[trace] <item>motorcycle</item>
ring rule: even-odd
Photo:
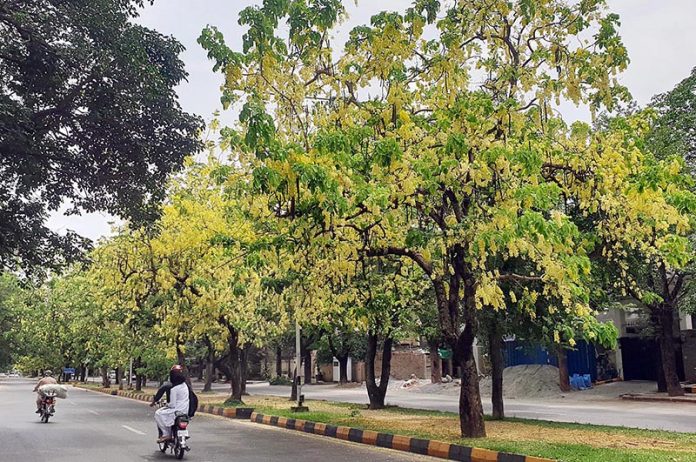
[[[56,392],[51,391],[42,394],[40,410],[40,418],[43,423],[48,423],[49,418],[53,416],[55,412],[55,408]]]
[[[186,413],[178,412],[175,415],[175,422],[171,429],[172,438],[168,441],[158,443],[160,451],[164,454],[168,449],[178,459],[183,459],[186,452],[191,451],[187,441],[190,437],[188,427],[190,419]],[[161,438],[162,433],[158,426],[158,434]],[[163,407],[164,403],[158,403],[158,407]]]

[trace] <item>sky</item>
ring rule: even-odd
[[[609,9],[619,14],[621,19],[620,33],[628,50],[631,63],[619,80],[627,86],[638,103],[643,105],[649,102],[652,96],[669,90],[688,75],[696,63],[696,49],[693,30],[696,17],[696,0],[608,0]],[[154,4],[145,7],[137,21],[166,35],[173,35],[187,48],[181,57],[189,74],[188,81],[176,88],[181,104],[185,111],[198,114],[208,121],[219,107],[221,77],[212,73],[212,66],[205,53],[196,41],[205,25],[216,25],[224,35],[228,44],[236,48],[243,32],[237,21],[239,12],[248,5],[261,3],[251,0],[156,0]],[[94,240],[109,234],[112,224],[118,219],[103,213],[87,214],[80,216],[64,216],[61,210],[51,215],[48,222],[50,228],[59,232],[69,229]],[[367,23],[372,15],[384,10],[403,10],[412,4],[411,0],[358,0],[357,5],[351,0],[344,0],[349,16],[339,31],[335,40],[339,43],[344,42],[348,30],[359,24]],[[587,119],[587,111],[567,105],[562,108],[567,120]],[[222,122],[232,123],[234,116],[229,113],[222,115]]]

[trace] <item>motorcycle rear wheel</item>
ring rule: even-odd
[[[48,422],[50,415],[46,413],[42,413],[41,417],[41,421],[44,423],[48,423]]]
[[[183,447],[178,447],[177,450],[176,454],[176,458],[180,460],[183,459],[185,452],[185,448]]]

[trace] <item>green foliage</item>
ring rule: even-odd
[[[203,121],[181,110],[174,89],[187,75],[178,56],[184,49],[176,40],[132,23],[142,2],[129,0],[60,1],[6,2],[0,12],[0,121],[3,134],[0,144],[0,221],[4,224],[0,246],[0,264],[6,268],[63,268],[86,250],[86,242],[73,233],[61,237],[44,226],[48,215],[67,201],[77,210],[103,210],[139,222],[151,220],[157,213],[159,204],[164,197],[167,176],[181,168],[185,156],[197,152],[203,146],[198,137]]]
[[[292,385],[292,379],[282,376],[277,376],[270,379],[269,382],[270,385],[279,385],[288,386]]]
[[[696,156],[696,115],[693,110],[696,104],[696,69],[694,69],[687,78],[683,80],[671,91],[655,96],[650,105],[657,113],[657,117],[647,139],[648,145],[658,158],[664,159],[674,155],[684,158],[689,165],[690,169],[694,169],[694,156]]]

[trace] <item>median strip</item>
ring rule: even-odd
[[[392,449],[439,458],[464,462],[553,462],[550,459],[498,452],[492,450],[468,447],[444,442],[378,432],[353,428],[284,417],[265,415],[253,412],[250,418],[252,422],[267,425],[345,440],[352,442]]]

